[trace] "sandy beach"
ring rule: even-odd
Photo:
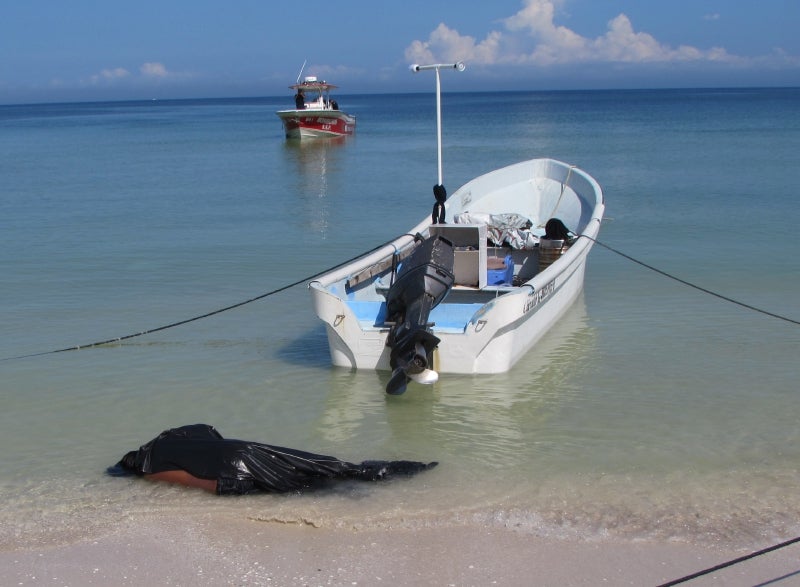
[[[222,518],[218,513],[179,517],[172,513],[165,515],[150,514],[121,521],[101,536],[88,536],[70,544],[0,552],[0,584],[7,585],[387,585],[517,586],[544,585],[658,585],[748,554],[747,552],[677,543],[548,540],[511,531],[461,526],[414,529],[326,529],[308,525]],[[791,585],[800,583],[800,546],[794,545],[692,580],[689,585]]]

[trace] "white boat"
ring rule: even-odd
[[[355,132],[356,124],[356,118],[340,110],[337,102],[329,96],[331,91],[338,88],[334,85],[320,80],[313,76],[307,76],[304,80],[289,87],[295,91],[295,109],[281,110],[276,113],[283,123],[286,138],[316,138],[339,137],[351,135]]]
[[[490,374],[507,371],[526,354],[572,305],[582,291],[587,257],[600,228],[604,210],[603,193],[598,183],[581,169],[552,159],[533,159],[491,172],[472,180],[452,194],[445,204],[447,218],[485,218],[487,223],[467,223],[431,224],[430,217],[384,246],[347,265],[326,274],[309,284],[314,310],[325,324],[333,365],[358,369],[391,370],[386,296],[398,272],[392,270],[415,246],[414,234],[443,237],[454,244],[454,283],[442,301],[429,312],[430,332],[439,340],[425,368],[442,373]],[[531,230],[518,229],[519,240],[526,248],[510,248],[487,245],[487,236],[503,230],[502,220],[513,214],[531,220]],[[577,238],[568,246],[559,239],[545,239],[545,225],[550,218],[559,218]],[[493,218],[501,220],[500,227],[490,224]]]
[[[315,313],[325,324],[332,363],[342,367],[393,371],[386,392],[403,393],[408,382],[435,383],[439,373],[488,374],[506,372],[535,346],[545,333],[564,315],[582,291],[587,257],[597,237],[605,208],[602,189],[592,177],[575,166],[551,159],[534,159],[504,167],[471,180],[444,201],[444,220],[438,210],[401,236],[351,262],[324,274],[309,284]]]

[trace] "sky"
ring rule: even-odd
[[[398,2],[368,0],[157,0],[3,0],[0,23],[0,104],[145,99],[283,96],[301,71],[338,85],[342,94],[431,91],[435,85],[430,73],[411,74],[409,64],[465,62],[465,72],[442,73],[443,91],[480,91],[770,86],[800,86],[800,0],[461,0],[405,0]]]

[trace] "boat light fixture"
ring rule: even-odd
[[[455,62],[457,63],[445,64],[440,64],[424,65],[412,64],[410,67],[411,71],[415,73],[425,70],[435,69],[437,70],[442,68],[449,69],[455,69],[459,71],[464,71],[466,67],[463,62]]]

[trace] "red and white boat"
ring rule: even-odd
[[[340,137],[354,134],[356,123],[356,118],[340,110],[336,101],[330,98],[330,91],[338,87],[323,81],[318,81],[316,77],[308,76],[301,82],[289,87],[295,91],[295,108],[276,112],[283,122],[286,138],[311,138]]]

